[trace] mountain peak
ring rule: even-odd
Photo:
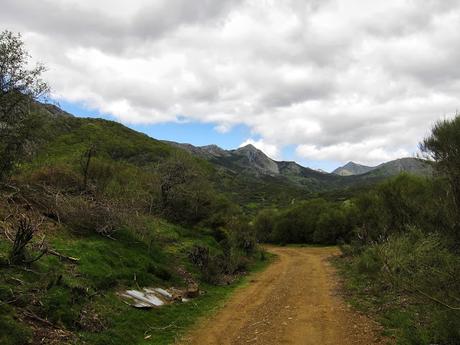
[[[240,147],[234,151],[247,151],[258,152],[262,152],[261,150],[257,149],[254,145],[250,144],[247,144],[247,145]]]
[[[343,166],[336,169],[332,172],[334,174],[343,176],[358,175],[366,173],[374,169],[374,167],[367,166],[356,163],[352,161],[349,161],[348,163]]]
[[[275,175],[279,174],[279,169],[277,163],[268,157],[265,153],[258,149],[252,144],[248,144],[244,146],[232,151],[234,153],[241,157],[244,157],[245,162],[244,165],[251,169],[255,169],[255,171],[265,173],[263,174]]]

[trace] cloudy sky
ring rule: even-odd
[[[329,170],[350,160],[366,164],[374,164],[415,153],[419,142],[436,119],[453,115],[460,106],[460,0],[135,0],[125,1],[103,0],[0,0],[0,28],[21,32],[29,50],[35,59],[45,62],[49,69],[46,75],[53,89],[52,97],[66,109],[78,115],[92,115],[115,119],[155,137],[200,145],[215,143],[228,149],[252,142],[275,159],[297,160],[305,165]]]

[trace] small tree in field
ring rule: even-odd
[[[44,66],[39,64],[32,68],[28,68],[30,56],[26,50],[20,34],[15,34],[9,31],[4,31],[0,33],[0,181],[6,177],[11,171],[23,152],[24,147],[33,125],[33,121],[30,112],[30,107],[33,101],[38,99],[48,93],[49,89],[48,85],[42,80],[41,76],[45,70]]]

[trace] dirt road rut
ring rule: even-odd
[[[209,319],[202,322],[197,329],[186,335],[180,344],[195,345],[238,345],[247,344],[280,345],[284,344],[315,345],[349,345],[356,344],[363,345],[386,344],[377,335],[377,325],[366,317],[355,312],[336,294],[337,277],[327,258],[338,254],[338,248],[284,247],[271,247],[267,249],[278,256],[277,260],[263,272],[253,276],[248,286],[238,290],[228,301],[222,309]]]

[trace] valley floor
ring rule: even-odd
[[[311,247],[267,247],[268,251],[278,256],[277,260],[266,270],[254,276],[249,285],[237,291],[221,310],[212,317],[202,322],[198,329],[192,331],[182,339],[181,344],[194,345],[266,344],[333,345],[361,345],[386,344],[385,340],[380,337],[378,325],[368,318],[356,312],[337,294],[338,282],[335,272],[328,259],[340,252],[336,247],[323,248]]]

